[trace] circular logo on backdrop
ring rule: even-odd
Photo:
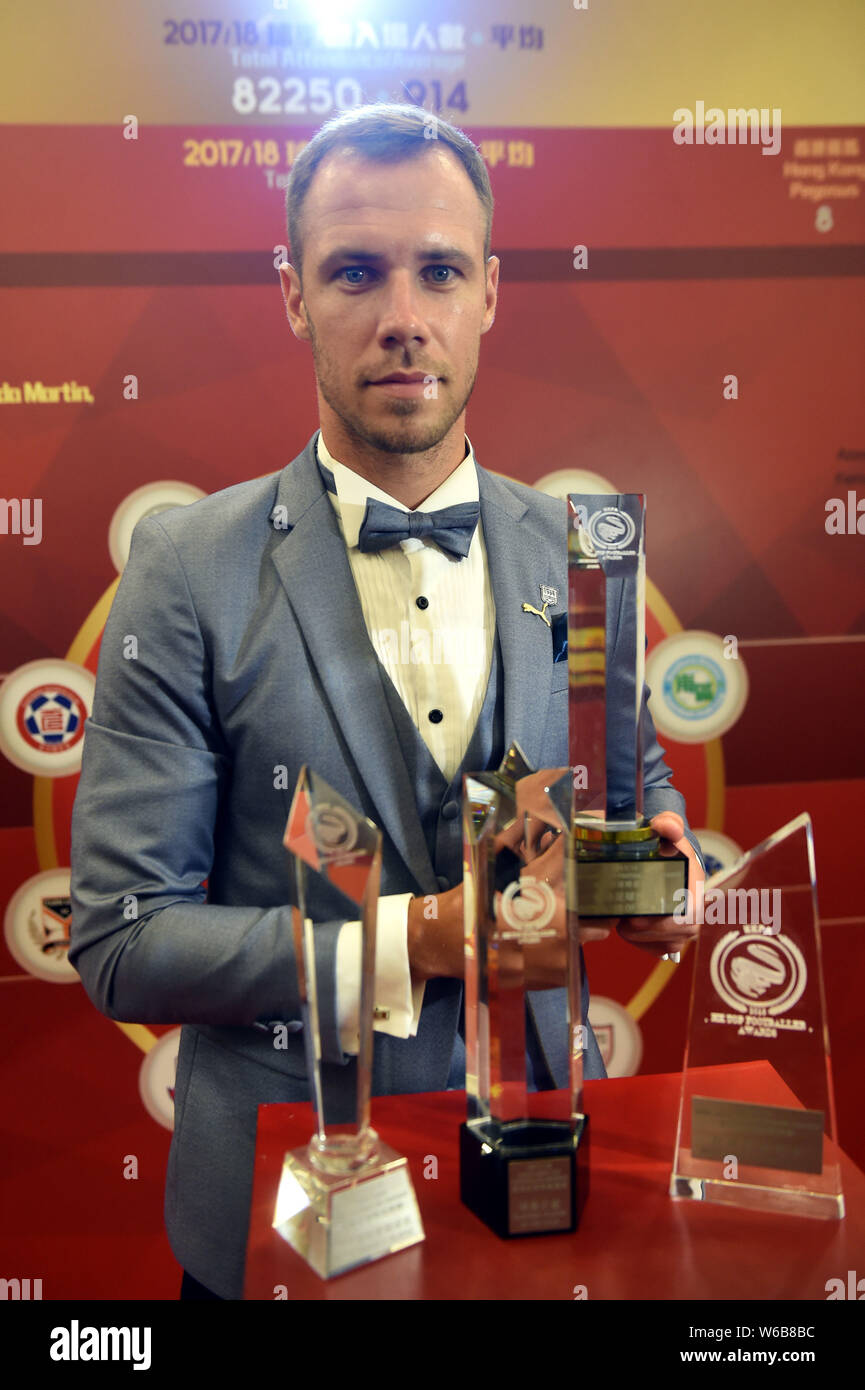
[[[704,742],[725,733],[739,718],[747,700],[748,690],[747,672],[740,656],[727,656],[727,646],[721,637],[707,632],[695,631],[678,633],[665,639],[653,649],[646,662],[646,680],[652,692],[650,707],[656,727],[660,732],[680,742]]]
[[[642,1059],[643,1043],[641,1031],[636,1021],[622,1004],[610,998],[598,995],[591,995],[588,1018],[594,1032],[609,1078],[636,1075]]]
[[[82,738],[87,712],[83,702],[74,690],[53,683],[48,685],[39,685],[24,694],[18,705],[16,720],[18,732],[28,745],[40,752],[55,753],[71,748]]]
[[[70,983],[79,981],[78,973],[68,961],[69,931],[71,919],[70,872],[68,868],[58,868],[39,873],[22,883],[11,898],[5,913],[4,934],[8,949],[19,966],[27,973],[47,982]]]
[[[171,1131],[174,1127],[174,1099],[177,1064],[181,1033],[181,1028],[175,1028],[161,1036],[145,1055],[139,1071],[139,1091],[142,1102],[148,1112],[155,1121]]]
[[[306,831],[314,843],[322,859],[329,859],[346,854],[354,848],[358,835],[358,826],[345,807],[328,803],[323,803],[310,810],[306,822]]]
[[[705,862],[707,878],[731,869],[743,856],[744,851],[734,840],[718,831],[702,828],[693,831],[702,851]]]
[[[505,923],[512,929],[510,933],[503,933],[504,939],[517,939],[523,944],[529,944],[545,935],[555,934],[544,931],[554,916],[556,908],[555,895],[550,885],[529,875],[525,875],[508,884],[501,895],[500,912]]]
[[[91,710],[95,683],[93,675],[84,668],[60,659],[46,659],[27,663],[9,674],[0,688],[0,751],[19,769],[36,776],[65,776],[79,771],[85,722]]]
[[[193,485],[176,481],[164,481],[147,484],[130,493],[117,507],[109,525],[108,545],[111,558],[118,572],[122,572],[127,561],[133,531],[138,522],[145,518],[176,507],[187,505],[204,497],[206,493]]]
[[[736,1011],[774,1016],[788,1011],[800,998],[807,982],[807,968],[801,951],[789,938],[780,935],[767,939],[735,930],[725,934],[714,946],[710,964],[710,972],[712,983],[719,996]]]
[[[663,686],[664,696],[676,715],[686,718],[698,718],[711,717],[722,705],[727,692],[726,679],[722,670],[714,661],[704,655],[696,656],[689,654],[671,665],[665,675]]]
[[[569,494],[617,494],[620,490],[602,476],[589,470],[575,469],[563,469],[546,474],[533,484],[536,489],[558,499],[566,500]]]

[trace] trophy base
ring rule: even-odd
[[[693,1200],[757,1211],[832,1220],[844,1219],[845,1213],[845,1200],[840,1188],[840,1177],[826,1181],[824,1190],[819,1190],[819,1177],[812,1188],[801,1182],[801,1174],[789,1174],[790,1186],[766,1182],[725,1179],[709,1174],[699,1175],[699,1168],[707,1166],[692,1159],[688,1150],[682,1149],[679,1154],[679,1168],[687,1171],[672,1171],[668,1195],[677,1199]]]
[[[285,1154],[272,1226],[322,1279],[328,1279],[423,1241],[425,1235],[406,1159],[388,1145],[379,1143],[373,1160],[350,1175],[322,1173],[312,1164],[306,1147]]]
[[[491,1126],[463,1123],[460,1132],[460,1194],[462,1202],[501,1238],[576,1231],[589,1191],[589,1117],[579,1116],[575,1132],[566,1121],[521,1120],[496,1127],[497,1139]]]
[[[577,909],[579,918],[637,916],[669,916],[686,908],[687,900],[680,895],[687,889],[689,859],[678,851],[674,856],[653,859],[613,858],[594,859],[577,856],[576,864],[577,884]]]

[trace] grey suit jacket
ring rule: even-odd
[[[419,819],[413,789],[384,694],[383,671],[367,634],[341,534],[316,463],[315,436],[283,471],[140,522],[103,638],[94,706],[87,730],[72,829],[72,959],[95,1006],[114,1020],[184,1024],[175,1091],[175,1125],[166,1186],[166,1221],[173,1249],[186,1270],[223,1297],[241,1297],[257,1103],[305,1099],[307,1087],[282,835],[297,773],[306,763],[384,831],[382,894],[440,892]],[[520,607],[548,583],[567,596],[564,504],[479,469],[481,511],[503,660],[505,744],[516,738],[536,768],[567,765],[567,662],[552,664],[550,629]],[[435,980],[428,987],[417,1037],[406,1041],[376,1035],[374,1089],[379,1094],[442,1089],[446,1085],[459,1017],[461,983]],[[333,1076],[351,1076],[340,1048],[336,1015],[335,960],[339,920],[317,932],[319,997],[325,1056]],[[565,1084],[567,1063],[562,991],[537,991],[529,997],[540,1044],[557,1085]],[[646,813],[684,809],[656,740],[644,699]],[[633,677],[616,670],[610,710],[634,705]],[[278,1047],[263,1023],[288,1023],[288,1046]],[[586,1074],[604,1075],[593,1038]],[[607,627],[615,639],[619,620],[613,591]]]

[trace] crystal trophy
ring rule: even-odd
[[[694,949],[694,971],[676,1146],[670,1188],[671,1196],[768,1211],[837,1219],[844,1213],[823,980],[812,829],[809,816],[803,813],[724,871],[713,876],[683,908],[701,927]]]
[[[574,773],[573,853],[576,863],[580,917],[667,916],[673,913],[676,892],[688,886],[688,857],[681,853],[662,855],[660,841],[643,813],[643,762],[642,713],[645,672],[645,500],[643,494],[569,495],[568,555],[569,587],[568,640],[569,694],[569,757]],[[607,696],[614,667],[608,644],[607,612],[614,606],[617,613],[615,668],[625,694],[608,705]],[[609,773],[614,748],[619,772],[614,783]]]
[[[502,1238],[575,1230],[588,1190],[588,1118],[582,1111],[582,1060],[586,1037],[581,1020],[581,972],[576,915],[567,906],[569,860],[564,853],[571,813],[571,777],[569,771],[533,772],[514,743],[497,771],[464,776],[463,800],[465,941],[465,1014],[467,1118],[460,1131],[460,1192],[462,1201]],[[567,1016],[562,1012],[563,1039],[569,1041],[569,1085],[564,1091],[529,1091],[526,1052],[528,988],[566,986]]]
[[[380,1140],[370,1123],[375,967],[376,916],[381,864],[381,831],[305,766],[299,775],[283,839],[293,867],[295,897],[292,916],[306,1059],[317,1129],[306,1147],[285,1154],[272,1225],[322,1278],[329,1278],[424,1240],[424,1232],[406,1159]],[[317,924],[359,921],[360,981],[356,1082],[346,1086],[349,1068],[323,1062],[315,945]]]

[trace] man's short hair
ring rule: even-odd
[[[486,165],[478,149],[468,136],[451,124],[417,106],[394,103],[375,103],[352,108],[326,121],[303,149],[293,165],[286,191],[286,219],[292,262],[302,279],[303,244],[300,223],[304,202],[316,171],[325,157],[335,150],[350,149],[368,159],[384,163],[401,161],[416,156],[437,145],[450,149],[459,159],[478,195],[485,213],[484,262],[490,257],[492,220],[494,201]]]

